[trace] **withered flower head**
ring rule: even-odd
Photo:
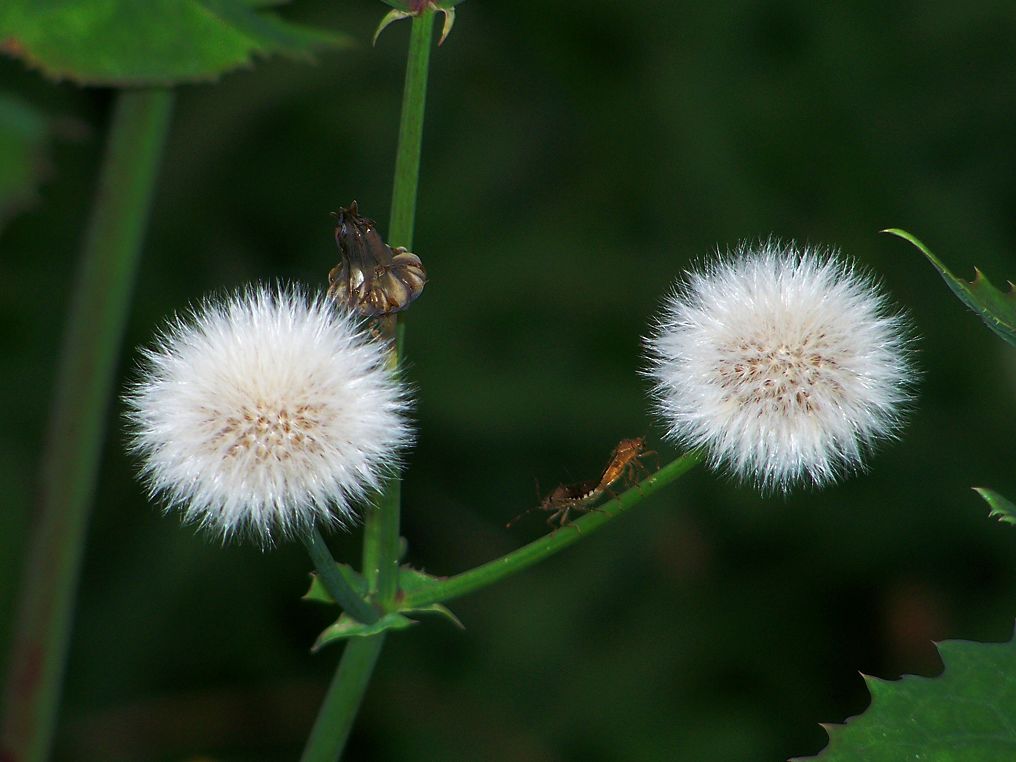
[[[372,219],[359,216],[355,200],[348,208],[342,208],[336,213],[337,221],[335,236],[341,260],[329,273],[328,296],[341,305],[365,317],[377,318],[404,310],[420,295],[427,281],[427,275],[419,257],[401,247],[393,249],[382,240]]]

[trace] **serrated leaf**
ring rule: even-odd
[[[1016,526],[1016,505],[998,493],[988,488],[973,488],[990,506],[989,518],[996,518],[1001,522]]]
[[[0,5],[0,49],[55,79],[67,79],[84,85],[139,86],[159,86],[211,80],[231,70],[249,66],[255,56],[281,55],[308,60],[314,50],[349,45],[348,36],[287,22],[261,8],[270,3],[251,0],[99,0],[4,0]]]
[[[364,624],[343,613],[333,625],[327,628],[321,633],[312,647],[312,652],[316,652],[326,645],[341,640],[357,637],[369,637],[388,630],[406,629],[417,622],[397,612],[393,612],[383,616],[375,622],[370,624]]]
[[[36,201],[37,188],[47,171],[44,150],[50,131],[47,118],[22,100],[0,93],[0,227],[14,214]]]
[[[908,675],[895,682],[865,677],[872,699],[869,708],[843,725],[824,726],[829,736],[829,744],[815,759],[825,762],[899,762],[903,760],[937,760],[955,762],[992,762],[1016,758],[1016,644],[1016,639],[1003,643],[984,643],[956,640],[937,644],[945,667],[941,676],[930,678]]]
[[[310,573],[311,581],[309,589],[302,598],[306,601],[329,604],[335,604],[334,600],[327,591],[319,576],[315,573]],[[340,573],[355,592],[362,597],[366,597],[368,590],[368,584],[364,577],[347,564],[335,564]]]
[[[442,579],[404,565],[399,572],[399,592],[396,599],[396,609],[370,625],[365,625],[342,614],[337,622],[322,632],[314,646],[314,650],[337,639],[372,635],[387,629],[402,629],[416,622],[408,616],[423,615],[440,615],[461,629],[465,629],[463,624],[451,610],[439,603],[415,608],[401,607],[400,602],[404,600],[408,592],[417,592],[440,582]],[[337,568],[355,592],[366,598],[368,587],[366,579],[347,564],[336,564]],[[317,574],[311,574],[311,585],[302,600],[333,605],[334,601],[328,593]]]
[[[979,269],[975,268],[975,279],[971,282],[957,277],[919,240],[908,232],[896,228],[883,231],[904,239],[919,249],[937,270],[950,288],[962,302],[979,315],[988,327],[1010,344],[1016,346],[1016,289],[1010,281],[1010,291],[1004,292],[997,289]]]

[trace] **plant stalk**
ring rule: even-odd
[[[89,512],[92,504],[114,374],[156,178],[172,110],[173,92],[167,89],[121,90],[117,96],[93,209],[69,309],[41,473],[41,482],[36,514],[25,562],[4,698],[5,711],[0,738],[0,758],[8,762],[39,762],[48,758],[54,734]]]
[[[430,51],[432,42],[434,10],[427,8],[412,19],[394,178],[388,243],[392,246],[412,247]],[[332,762],[340,757],[384,641],[384,633],[370,637],[352,639],[346,646],[304,752],[302,762]],[[401,481],[393,479],[388,484],[378,506],[367,514],[364,533],[363,570],[370,593],[384,610],[393,605],[398,591]],[[390,362],[397,366],[402,340],[402,319],[401,315]]]
[[[347,613],[360,622],[370,624],[380,619],[378,612],[355,591],[341,574],[319,530],[315,527],[310,533],[302,538],[323,585],[333,599]]]
[[[300,762],[335,762],[341,755],[349,735],[385,639],[385,632],[369,637],[351,639],[345,646],[339,666],[328,689]]]
[[[636,504],[685,474],[705,458],[701,451],[692,451],[681,456],[621,495],[588,512],[580,518],[502,557],[424,588],[407,593],[401,604],[407,608],[416,608],[453,599],[486,587],[504,578],[515,574],[559,552],[595,531]]]

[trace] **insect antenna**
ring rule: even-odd
[[[534,482],[538,504],[525,510],[506,523],[505,528],[510,528],[521,519],[530,513],[541,508],[540,499],[540,488],[538,478],[534,477]]]

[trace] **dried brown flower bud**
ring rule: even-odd
[[[338,222],[335,235],[340,254],[340,261],[329,273],[328,297],[366,317],[381,317],[404,310],[420,295],[427,281],[427,275],[419,257],[401,247],[393,249],[382,241],[373,220],[359,216],[355,200],[348,208],[340,209],[336,214]]]

